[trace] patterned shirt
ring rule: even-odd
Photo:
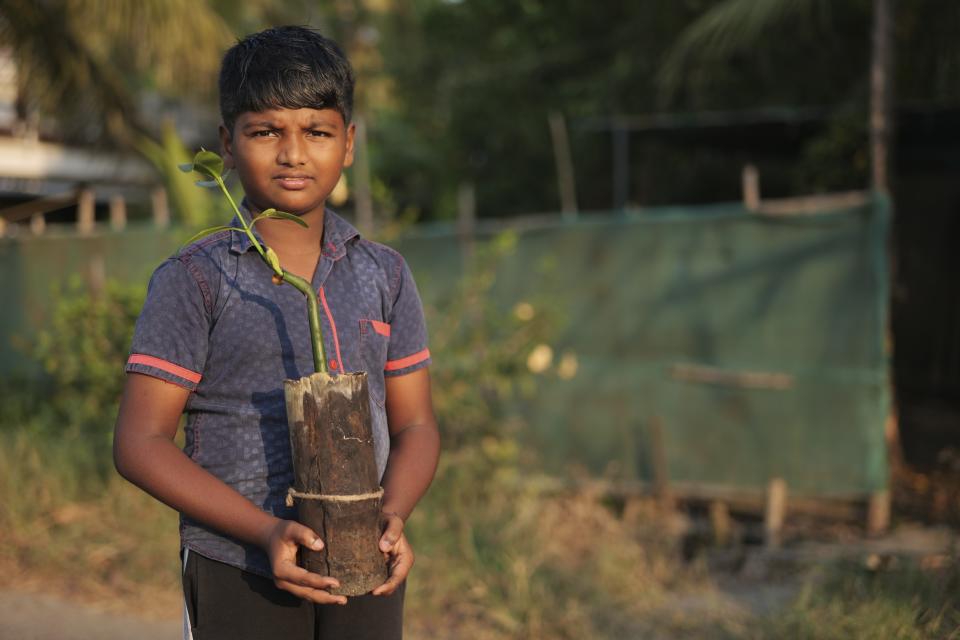
[[[283,502],[293,478],[283,381],[313,374],[313,359],[305,297],[292,286],[272,284],[270,271],[245,234],[223,230],[189,245],[160,265],[151,278],[144,307],[137,322],[126,371],[153,376],[188,389],[185,453],[195,462],[266,511],[282,518],[294,519],[296,513]],[[323,249],[311,282],[318,294],[323,335],[331,376],[341,371],[367,371],[376,461],[381,478],[390,449],[385,406],[385,376],[404,375],[430,364],[422,305],[410,271],[401,255],[386,246],[362,238],[354,227],[328,209],[324,217]],[[272,575],[267,556],[259,547],[248,545],[181,514],[181,545],[202,555],[265,576]],[[236,217],[231,226],[241,227]]]

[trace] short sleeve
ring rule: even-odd
[[[158,267],[151,277],[144,306],[136,323],[130,354],[124,370],[148,375],[173,383],[192,391],[198,387],[206,361],[210,321],[209,302],[205,297],[202,280],[181,259],[171,258]]]
[[[401,258],[394,301],[388,322],[390,326],[390,336],[387,360],[384,371],[385,376],[394,376],[403,375],[428,366],[431,360],[427,342],[427,330],[421,300],[409,267]]]

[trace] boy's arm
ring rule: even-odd
[[[392,556],[391,573],[388,581],[373,591],[373,595],[386,595],[393,592],[406,577],[413,564],[413,553],[402,532],[404,523],[429,486],[436,470],[440,449],[439,434],[431,400],[429,369],[423,368],[402,376],[387,376],[386,381],[386,408],[390,437],[390,451],[383,480],[384,495],[382,510],[387,524],[380,543],[381,550]]]
[[[115,430],[114,443],[114,459],[118,472],[125,478],[179,512],[236,538],[264,548],[269,555],[276,585],[302,598],[323,604],[330,603],[346,604],[346,597],[332,595],[325,590],[340,585],[335,579],[314,574],[295,565],[298,544],[317,550],[324,544],[311,529],[292,521],[278,518],[262,510],[187,457],[173,441],[190,390],[147,375],[129,373],[127,377]]]

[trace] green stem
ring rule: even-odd
[[[226,187],[223,178],[218,176],[215,179],[235,212],[237,216],[240,220],[244,230],[261,257],[265,258],[265,252],[263,248],[252,232],[251,226],[247,224],[237,205]]]
[[[225,185],[222,177],[216,177],[217,182],[240,220],[244,230],[263,260],[284,282],[289,284],[304,294],[307,300],[308,316],[313,354],[314,366],[317,372],[329,373],[319,316],[319,307],[316,293],[309,282],[299,276],[282,269],[277,272],[267,259],[265,250],[252,232],[251,225],[248,225]]]
[[[299,276],[283,270],[282,280],[294,287],[307,297],[308,315],[313,352],[315,371],[329,374],[319,317],[319,307],[316,294],[309,282]]]

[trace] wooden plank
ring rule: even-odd
[[[794,384],[794,377],[789,374],[776,372],[754,371],[740,371],[723,369],[711,366],[688,363],[678,363],[670,366],[670,374],[674,379],[686,381],[742,388],[750,388],[784,390],[792,388]]]
[[[778,217],[798,216],[820,214],[833,211],[845,211],[849,209],[866,205],[870,200],[869,194],[865,191],[850,191],[840,193],[786,198],[761,200],[754,211],[759,215]]]
[[[701,504],[708,507],[711,502],[723,501],[731,513],[763,515],[766,504],[766,490],[672,481],[670,485],[671,496],[676,503]],[[845,495],[817,497],[795,495],[790,497],[790,513],[853,523],[862,523],[869,498],[865,493]],[[644,496],[655,496],[654,483],[637,480],[628,482],[603,480],[578,481],[557,479],[551,488],[558,493],[582,491],[586,488],[595,493],[621,499]]]
[[[0,217],[7,222],[16,222],[30,219],[35,215],[48,213],[74,205],[78,198],[77,190],[63,193],[38,198],[0,210]]]

